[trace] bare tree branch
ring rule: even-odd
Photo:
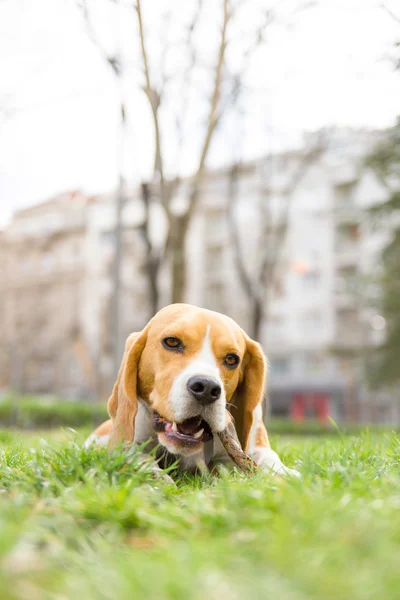
[[[114,233],[115,247],[112,274],[113,291],[110,304],[110,330],[109,334],[113,349],[113,372],[110,378],[110,383],[112,384],[118,371],[123,349],[123,343],[121,327],[121,293],[122,285],[121,274],[123,255],[123,246],[122,241],[123,227],[122,216],[125,203],[125,183],[123,175],[123,151],[126,123],[126,111],[121,82],[122,78],[122,64],[118,56],[108,54],[97,37],[92,24],[86,0],[81,0],[81,6],[88,34],[92,41],[98,49],[103,59],[112,69],[116,80],[118,90],[120,117],[120,128],[119,132],[121,148],[117,148],[118,161],[118,185],[115,204],[116,216]]]
[[[160,181],[160,190],[161,200],[165,208],[168,209],[168,200],[166,196],[163,160],[161,141],[161,136],[159,118],[158,112],[161,101],[160,93],[156,89],[151,80],[148,55],[145,39],[143,24],[143,20],[141,4],[141,0],[136,0],[136,9],[138,20],[141,52],[143,63],[145,82],[144,92],[145,92],[150,104],[154,126],[155,140],[155,158],[154,171],[158,174]]]
[[[270,26],[275,20],[275,14],[274,10],[270,9],[264,12],[264,18],[252,37],[248,46],[244,53],[242,63],[239,70],[232,77],[232,86],[231,91],[226,100],[226,106],[231,105],[235,105],[235,103],[244,89],[248,89],[245,83],[245,75],[248,71],[250,64],[255,52],[265,40],[265,32],[268,26]]]
[[[197,0],[197,6],[188,28],[185,47],[186,47],[186,52],[190,57],[183,77],[181,93],[182,100],[180,112],[176,119],[176,124],[178,139],[177,174],[180,172],[180,164],[184,141],[184,127],[189,105],[189,95],[192,77],[197,61],[197,52],[193,40],[194,34],[200,17],[203,4],[203,0]]]
[[[10,95],[8,96],[3,96],[0,100],[0,118],[3,117],[6,119],[12,115],[14,113],[15,109],[10,107],[11,101],[11,97]]]
[[[115,75],[119,77],[121,73],[121,62],[119,56],[112,56],[107,53],[103,46],[100,42],[94,30],[90,16],[88,7],[87,0],[82,0],[80,5],[84,18],[88,35],[94,44],[100,52],[105,62],[107,62],[112,69]]]
[[[278,219],[273,223],[271,201],[271,187],[270,183],[262,189],[263,194],[260,217],[261,223],[261,230],[260,239],[262,243],[260,251],[261,256],[257,267],[251,273],[245,263],[245,254],[240,242],[235,213],[239,197],[237,181],[238,173],[238,163],[233,167],[230,173],[228,196],[228,220],[235,263],[240,282],[250,302],[252,313],[251,334],[258,340],[262,321],[266,319],[268,312],[268,293],[275,280],[277,268],[279,267],[288,229],[290,207],[295,192],[309,169],[321,156],[327,147],[324,133],[322,133],[315,144],[301,153],[298,164],[283,191],[283,199],[284,205]],[[272,173],[268,176],[271,180]]]
[[[396,14],[388,7],[383,3],[381,3],[381,7],[396,23],[400,25],[400,16]]]
[[[208,123],[202,148],[198,167],[195,175],[187,213],[188,219],[194,210],[203,176],[205,164],[212,139],[214,133],[220,117],[218,113],[221,90],[222,76],[225,57],[227,28],[230,17],[230,13],[228,9],[228,0],[224,0],[223,9],[223,21],[218,56],[215,71],[214,80],[214,84],[207,123]]]
[[[238,274],[243,286],[248,290],[248,295],[254,300],[256,295],[253,286],[253,281],[250,274],[246,268],[244,261],[243,250],[240,243],[239,233],[235,216],[235,212],[237,208],[238,194],[238,176],[240,168],[240,163],[235,163],[232,167],[229,174],[228,201],[228,223],[230,228],[232,245],[235,263]]]
[[[214,133],[219,120],[219,103],[221,94],[222,76],[225,59],[227,27],[230,17],[230,13],[228,9],[228,0],[223,0],[223,19],[217,59],[214,74],[214,80],[210,103],[206,129],[201,149],[198,166],[192,181],[186,210],[183,214],[175,215],[169,214],[169,231],[167,245],[171,256],[172,276],[172,302],[183,302],[186,283],[186,270],[185,247],[186,237],[192,215],[196,206],[204,174],[206,160]]]
[[[282,252],[286,239],[286,235],[288,227],[289,214],[292,201],[295,192],[311,166],[316,163],[327,148],[327,145],[324,132],[322,132],[314,146],[302,153],[298,166],[290,179],[283,192],[285,200],[284,208],[279,220],[274,227],[276,234],[272,249],[266,243],[260,269],[260,277],[261,288],[265,287],[267,281],[272,282],[277,268],[279,264]]]
[[[167,61],[168,55],[170,48],[168,37],[170,25],[172,17],[172,11],[170,10],[167,15],[163,20],[163,41],[161,54],[160,69],[161,75],[160,92],[160,96],[163,96],[167,85],[169,80],[169,76],[167,74]]]
[[[150,229],[150,215],[151,193],[150,187],[148,183],[142,183],[141,188],[141,193],[145,214],[143,221],[139,229],[142,235],[146,248],[146,269],[149,285],[150,298],[151,314],[155,314],[158,310],[159,294],[157,277],[160,264],[160,257],[155,254],[153,245],[151,240]]]

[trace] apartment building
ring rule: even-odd
[[[114,243],[115,215],[113,195],[93,198],[87,197],[77,191],[60,195],[36,206],[16,212],[8,228],[0,236],[0,260],[2,269],[1,290],[1,313],[0,366],[1,388],[12,387],[23,393],[57,394],[63,397],[95,398],[108,396],[112,372],[112,345],[110,341],[110,312]],[[127,336],[129,332],[142,327],[146,317],[144,287],[140,288],[141,259],[137,241],[131,230],[132,218],[126,210],[123,238],[123,291],[121,300],[123,333]]]
[[[378,311],[373,279],[377,272],[380,252],[387,238],[387,232],[372,231],[367,211],[368,207],[386,198],[386,191],[372,172],[365,168],[364,157],[376,142],[378,134],[374,132],[335,130],[330,133],[328,145],[317,161],[307,167],[289,202],[286,234],[277,276],[269,284],[268,318],[264,320],[260,337],[270,362],[269,393],[272,411],[276,415],[301,419],[307,416],[324,420],[329,416],[337,420],[382,420],[391,422],[400,420],[399,404],[386,394],[371,394],[366,390],[363,355],[370,345],[379,342],[384,334],[384,320]],[[218,204],[215,194],[205,192],[203,201],[204,237],[197,244],[204,249],[204,285],[199,302],[228,313],[249,329],[250,317],[245,295],[235,272],[231,246],[225,238],[226,232],[218,237],[212,230],[221,231],[226,212],[227,193]],[[240,177],[239,203],[237,214],[248,269],[257,264],[257,256],[263,244],[260,234],[261,206],[266,201],[265,188],[267,184],[271,211],[288,201],[284,196],[288,180],[301,161],[299,152],[260,160],[245,167]],[[216,173],[215,190],[229,176]]]
[[[16,213],[7,231],[3,233],[3,256],[1,289],[2,307],[2,325],[1,350],[3,371],[8,373],[7,382],[3,382],[24,392],[52,393],[61,390],[67,395],[89,392],[91,374],[84,372],[88,368],[87,349],[79,308],[81,302],[84,279],[84,237],[88,200],[79,193],[64,195],[34,207]]]
[[[269,156],[237,168],[237,190],[233,212],[245,269],[254,278],[265,250],[274,253],[274,239],[283,239],[273,277],[264,289],[266,308],[259,335],[270,361],[269,394],[273,414],[301,419],[307,417],[368,420],[400,420],[397,406],[386,396],[370,398],[363,382],[361,351],[384,335],[384,321],[374,306],[370,277],[374,271],[385,236],[370,230],[365,208],[385,197],[385,191],[364,165],[364,157],[378,138],[376,132],[333,130],[319,159],[304,166],[304,151]],[[113,194],[89,198],[74,191],[15,214],[12,224],[0,236],[0,261],[4,275],[1,284],[1,327],[5,333],[0,343],[0,386],[13,386],[25,392],[52,393],[67,397],[107,397],[114,374],[110,330],[114,252],[115,200]],[[228,213],[232,202],[232,168],[208,172],[187,239],[188,276],[186,301],[229,314],[250,332],[252,327],[252,306],[239,275]],[[143,208],[138,190],[127,194],[123,212],[122,256],[121,337],[141,328],[150,316],[145,273],[145,247],[139,228],[143,218]],[[161,277],[161,305],[168,303],[170,282],[166,268]],[[155,235],[161,236],[165,225],[161,210],[152,216]],[[303,171],[294,187],[289,185],[299,167]],[[275,224],[282,225],[283,238],[278,237]],[[177,193],[183,195],[188,182]]]

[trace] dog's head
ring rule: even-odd
[[[148,403],[153,415],[153,426],[160,442],[170,453],[187,456],[201,451],[203,443],[226,426],[226,405],[232,404],[231,411],[242,447],[246,449],[253,418],[253,410],[262,399],[264,384],[266,363],[259,344],[250,339],[233,320],[221,314],[184,304],[177,304],[161,309],[141,332],[132,334],[128,339],[118,377],[108,404],[108,409],[113,422],[113,429],[110,441],[112,447],[123,441],[130,442],[134,439],[135,419],[138,407],[138,399]]]

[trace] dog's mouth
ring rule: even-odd
[[[213,439],[212,431],[208,423],[199,415],[198,416],[189,418],[180,423],[172,422],[167,420],[154,410],[153,421],[153,427],[157,433],[163,433],[166,437],[168,441],[174,442],[188,446],[195,446],[199,444]]]

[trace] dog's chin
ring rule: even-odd
[[[161,445],[166,448],[169,453],[174,455],[187,457],[192,456],[199,453],[203,451],[203,441],[191,442],[183,441],[172,436],[168,435],[164,433],[157,433],[158,440]]]
[[[154,411],[153,422],[153,427],[156,431],[159,443],[167,449],[171,454],[183,456],[191,456],[199,453],[203,451],[204,443],[212,439],[213,435],[211,428],[207,422],[200,415],[188,418],[179,423],[167,420],[158,413]]]

